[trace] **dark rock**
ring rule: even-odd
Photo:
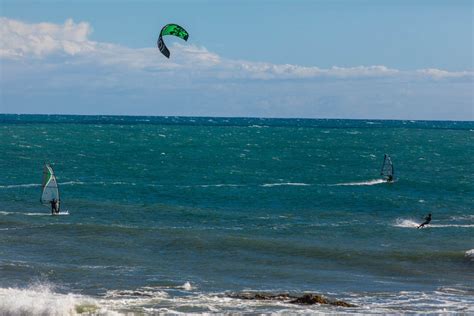
[[[299,297],[285,293],[278,294],[264,293],[245,292],[243,293],[238,293],[228,294],[227,296],[231,298],[239,299],[252,300],[268,300],[285,301],[294,304],[310,305],[317,304],[331,305],[335,306],[346,307],[355,307],[357,306],[343,301],[333,301],[326,298],[320,295],[314,294],[305,294]]]
[[[310,294],[304,294],[304,295],[295,299],[291,301],[290,302],[290,303],[299,304],[304,304],[308,305],[317,304],[329,304],[329,301],[321,296],[320,295]]]
[[[245,293],[239,293],[229,294],[228,297],[239,299],[252,300],[277,300],[282,301],[291,299],[296,297],[289,296],[291,295],[285,293],[281,294],[261,293],[243,292]]]
[[[304,295],[293,300],[289,303],[300,304],[312,305],[315,304],[322,304],[338,306],[345,307],[355,307],[355,305],[342,301],[332,301],[327,299],[322,296],[314,294],[304,294]]]

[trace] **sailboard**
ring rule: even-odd
[[[52,168],[49,164],[45,164],[43,170],[42,190],[41,194],[41,198],[40,200],[42,204],[46,206],[50,206],[51,202],[56,199],[57,203],[57,207],[58,213],[52,215],[67,215],[69,212],[61,212],[60,204],[61,200],[60,199],[60,195],[58,183],[56,177]]]
[[[394,169],[393,164],[389,155],[385,154],[381,170],[381,175],[386,181],[391,182],[394,180]]]

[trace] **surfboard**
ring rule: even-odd
[[[51,216],[63,216],[70,215],[68,210],[64,211],[60,211],[59,213],[51,214]]]

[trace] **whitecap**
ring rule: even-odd
[[[190,282],[188,281],[186,282],[182,285],[182,288],[187,291],[189,291],[193,289],[193,288]]]
[[[356,182],[340,183],[329,185],[332,186],[367,186],[380,184],[385,183],[387,183],[387,181],[382,179],[375,179],[373,180],[366,181],[360,182]]]
[[[0,188],[7,188],[5,189],[13,188],[30,187],[37,187],[42,185],[40,184],[33,183],[29,184],[23,184],[7,185],[0,185]]]
[[[242,186],[244,185],[234,184],[203,184],[201,185],[197,185],[200,187],[237,187]]]
[[[58,183],[58,184],[63,185],[73,185],[77,184],[81,185],[86,183],[79,181],[69,181],[67,182]]]
[[[26,288],[0,288],[0,314],[5,315],[76,315],[78,311],[82,311],[88,314],[96,313],[98,314],[107,312],[99,307],[94,299],[80,295],[70,293],[68,294],[54,293],[54,285],[44,284],[34,284]]]
[[[474,228],[474,224],[429,224],[431,225],[427,225],[427,227],[442,228],[456,227],[463,228]]]
[[[265,187],[284,186],[309,186],[312,184],[302,183],[296,183],[289,182],[285,183],[268,183],[260,185],[260,186]]]
[[[471,249],[465,252],[465,257],[469,258],[472,261],[474,261],[474,249]]]

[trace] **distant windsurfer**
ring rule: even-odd
[[[58,206],[58,201],[56,199],[52,199],[50,203],[51,203],[51,209],[52,215],[57,214],[59,213]]]
[[[425,221],[422,223],[417,227],[418,229],[423,227],[431,222],[432,216],[431,218],[431,214],[430,212],[426,218],[425,216]]]
[[[394,182],[394,168],[391,159],[389,155],[385,154],[380,174],[384,178],[387,183],[391,183]]]

